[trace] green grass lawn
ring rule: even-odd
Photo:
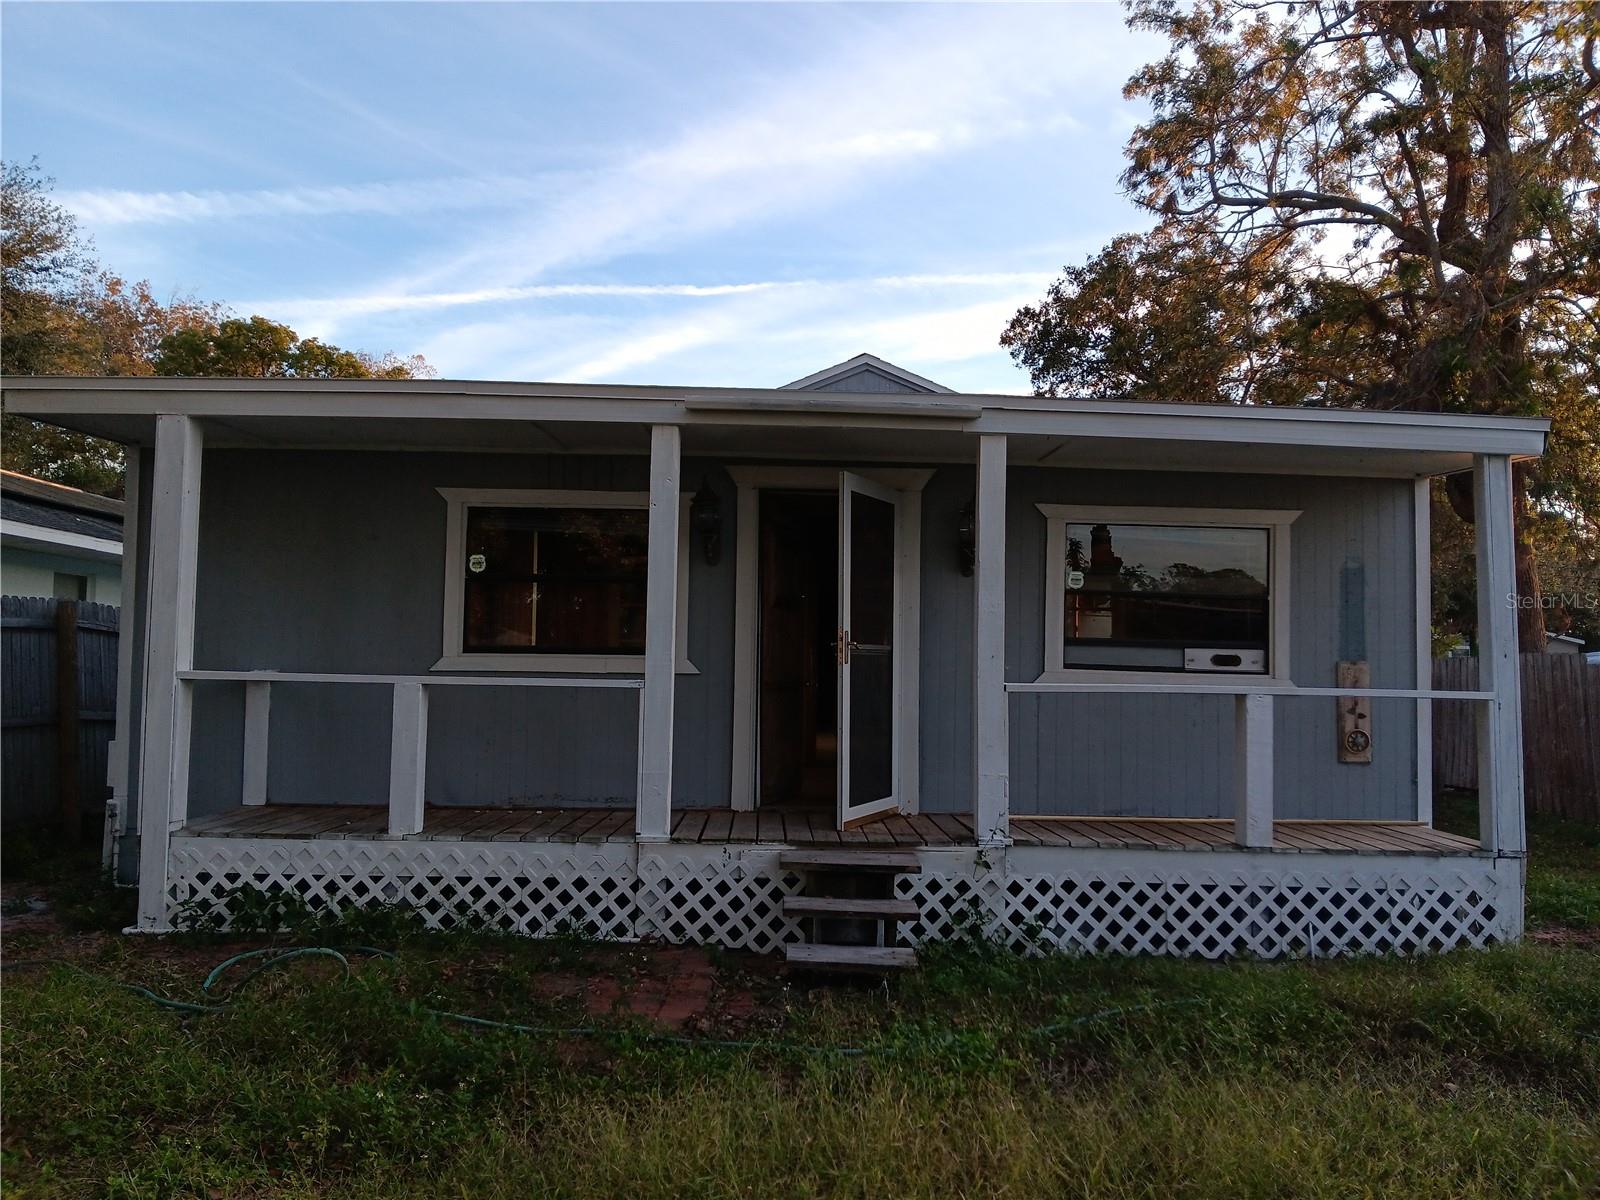
[[[586,1012],[584,990],[651,970],[657,952],[565,940],[418,935],[391,921],[323,931],[321,942],[380,939],[398,958],[353,954],[348,978],[331,959],[305,958],[247,980],[248,963],[214,988],[227,1010],[210,1016],[163,1010],[107,981],[131,979],[191,1001],[211,965],[259,940],[197,935],[141,941],[93,931],[121,919],[92,888],[70,889],[66,929],[6,931],[7,962],[65,956],[95,976],[64,966],[8,969],[3,999],[4,1195],[22,1197],[953,1197],[1352,1197],[1594,1196],[1600,1189],[1600,956],[1593,938],[1600,838],[1539,828],[1533,841],[1539,890],[1529,904],[1550,940],[1426,959],[1215,965],[1154,960],[1020,959],[976,943],[943,947],[894,986],[801,989],[785,984],[765,961],[713,954],[717,990],[756,998],[733,1018],[717,1007],[687,1043],[659,1038],[637,1018]],[[441,1008],[579,1033],[522,1033],[474,1028],[432,1014]],[[719,1048],[706,1037],[756,1044]]]

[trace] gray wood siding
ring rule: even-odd
[[[440,655],[446,506],[436,487],[647,490],[648,462],[642,457],[547,456],[225,450],[206,452],[203,473],[195,664],[201,668],[425,674]],[[450,804],[632,804],[635,788],[638,692],[622,690],[440,688],[430,692],[429,801]],[[269,799],[297,803],[385,803],[392,695],[386,686],[275,685],[271,713]],[[700,673],[678,677],[674,784],[682,805],[726,804],[731,751],[732,483],[720,469],[686,458],[684,486],[694,491],[705,478],[723,498],[725,554],[712,568],[695,545],[689,567],[689,657]],[[209,683],[196,688],[191,811],[204,814],[238,803],[242,757],[242,686]]]
[[[440,653],[445,510],[438,486],[646,490],[649,464],[643,457],[551,456],[227,450],[205,454],[195,665],[210,668],[366,673],[426,673]],[[1376,687],[1411,687],[1414,655],[1410,482],[1017,468],[1009,485],[1007,677],[1034,680],[1042,661],[1044,521],[1036,502],[1300,508],[1292,535],[1292,677],[1302,685],[1331,685],[1342,645],[1363,637]],[[1231,816],[1232,701],[1208,697],[1016,696],[1011,701],[1011,804],[1016,813]],[[429,800],[461,804],[632,804],[639,700],[633,691],[438,688],[431,694]],[[924,811],[967,811],[972,791],[972,581],[959,573],[954,530],[975,483],[971,467],[940,467],[924,491],[921,668],[921,800]],[[678,677],[674,785],[680,807],[727,803],[731,752],[735,493],[720,465],[686,458],[684,489],[709,481],[722,499],[725,551],[713,568],[694,544],[689,565],[689,657],[701,673]],[[390,689],[370,686],[282,685],[274,689],[269,795],[278,802],[384,803],[387,792]],[[1278,797],[1282,817],[1411,817],[1415,758],[1413,702],[1385,700],[1374,707],[1375,761],[1370,767],[1336,763],[1334,701],[1321,698],[1278,701]],[[242,687],[210,683],[196,690],[192,812],[220,811],[238,803],[242,750]]]
[[[1292,679],[1303,686],[1332,686],[1341,648],[1363,641],[1374,687],[1414,687],[1412,489],[1409,481],[1014,468],[1009,478],[1007,566],[1007,679],[1031,682],[1042,667],[1045,520],[1034,505],[1044,503],[1302,509],[1291,536]],[[1011,699],[1011,808],[1014,813],[1219,817],[1232,815],[1233,701],[1227,697],[1018,695]],[[972,581],[960,575],[953,541],[960,509],[974,494],[971,468],[941,468],[925,492],[922,687],[922,806],[925,811],[965,811],[971,804],[972,758],[971,701]],[[1374,702],[1374,763],[1369,766],[1337,763],[1333,699],[1278,700],[1276,717],[1278,813],[1284,817],[1408,818],[1413,816],[1416,751],[1413,701]]]

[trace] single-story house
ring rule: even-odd
[[[80,600],[117,606],[121,600],[123,502],[6,469],[0,472],[0,595]]]
[[[138,929],[158,932],[196,912],[221,912],[234,888],[282,889],[320,906],[405,902],[445,925],[466,913],[532,934],[559,929],[830,956],[828,922],[871,920],[890,951],[976,927],[1015,944],[1094,952],[1221,956],[1430,951],[1518,938],[1523,924],[1524,839],[1512,543],[1511,464],[1544,451],[1548,423],[1537,418],[1109,402],[960,394],[866,354],[780,388],[419,381],[38,378],[4,384],[11,410],[129,445],[129,642],[114,788],[140,890]],[[1469,471],[1476,482],[1481,690],[1433,692],[1429,661],[1428,480]],[[1478,707],[1482,829],[1470,839],[1431,826],[1430,707],[1440,698]]]

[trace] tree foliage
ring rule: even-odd
[[[412,378],[426,375],[429,369],[420,355],[405,360],[392,355],[382,358],[337,347],[314,338],[300,338],[291,328],[256,315],[247,320],[231,317],[186,327],[163,338],[157,347],[152,362],[155,374],[171,376],[210,376],[323,379],[340,378]]]
[[[11,375],[153,376],[164,375],[404,379],[433,374],[422,357],[375,356],[298,336],[292,329],[259,316],[242,319],[231,316],[222,305],[181,297],[160,301],[145,281],[130,283],[97,265],[93,248],[70,212],[49,198],[51,183],[35,164],[4,164],[0,185],[0,373]],[[122,453],[120,445],[7,414],[2,417],[3,460],[7,468],[102,494],[118,495],[122,486]]]
[[[1519,591],[1539,595],[1534,540],[1595,544],[1600,513],[1600,309],[1600,67],[1595,59],[1600,10],[1594,3],[1378,3],[1347,0],[1133,0],[1129,24],[1165,35],[1170,51],[1131,78],[1125,94],[1148,102],[1152,116],[1129,139],[1123,187],[1157,219],[1152,230],[1119,238],[1081,267],[1069,267],[1040,303],[1020,310],[1001,338],[1041,394],[1546,415],[1555,423],[1548,455],[1518,469]],[[1455,514],[1470,522],[1472,496],[1462,475],[1447,490]],[[1542,645],[1541,606],[1522,610],[1524,647]]]

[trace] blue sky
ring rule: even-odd
[[[1160,47],[1125,29],[1116,6],[350,4],[103,5],[8,3],[3,7],[3,140],[7,159],[38,158],[112,270],[151,281],[159,294],[193,293],[356,349],[424,354],[444,377],[772,386],[867,350],[964,391],[1026,391],[1026,377],[996,345],[1006,318],[1060,270],[1144,219],[1117,192],[1122,144],[1141,112],[1120,97],[1122,82]]]

